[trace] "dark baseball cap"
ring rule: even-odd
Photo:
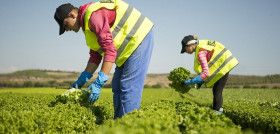
[[[186,36],[182,39],[181,44],[182,45],[181,54],[185,52],[185,47],[189,45],[188,44],[189,41],[192,42],[192,40],[197,40],[198,36],[196,35],[190,35]]]
[[[65,29],[63,23],[64,19],[67,18],[69,13],[74,9],[75,9],[75,7],[69,3],[61,5],[56,9],[56,11],[54,15],[55,20],[56,20],[60,27],[59,34],[60,35],[64,33],[65,31]]]

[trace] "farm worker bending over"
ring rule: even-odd
[[[76,82],[71,85],[71,87],[80,88],[88,81],[91,79],[93,73],[95,72],[103,58],[102,66],[95,81],[90,85],[86,91],[90,91],[90,95],[88,100],[91,105],[99,98],[103,84],[109,79],[108,75],[114,63],[116,64],[114,75],[112,79],[112,86],[114,109],[115,114],[114,118],[122,117],[123,115],[136,109],[139,110],[140,106],[143,88],[154,44],[153,23],[146,17],[134,8],[121,0],[103,0],[98,2],[93,2],[80,6],[79,9],[68,3],[62,5],[57,8],[54,17],[60,27],[59,34],[60,35],[67,31],[71,31],[78,32],[81,26],[85,36],[86,42],[90,50],[90,57],[86,67]]]
[[[198,36],[194,35],[185,36],[181,42],[182,46],[181,54],[186,52],[189,54],[195,52],[194,65],[194,71],[199,75],[193,79],[189,79],[184,82],[185,85],[200,84],[205,83],[207,87],[213,87],[213,110],[215,110],[216,114],[221,114],[223,111],[222,105],[223,101],[222,93],[227,81],[229,73],[234,67],[238,65],[238,61],[237,60],[228,49],[227,49],[220,43],[216,41],[206,40],[197,40]]]

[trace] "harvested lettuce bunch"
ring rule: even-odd
[[[60,102],[65,104],[65,103],[69,102],[78,103],[82,105],[88,105],[88,102],[87,101],[89,96],[89,92],[85,92],[84,90],[72,88],[73,89],[70,89],[61,94],[56,96],[55,99],[56,97],[56,102]]]
[[[172,83],[169,84],[170,87],[175,89],[177,92],[185,94],[184,93],[190,92],[189,91],[191,88],[191,86],[186,86],[182,83],[186,80],[189,79],[191,74],[190,71],[182,67],[178,67],[180,68],[176,68],[169,73],[168,80],[170,80]]]

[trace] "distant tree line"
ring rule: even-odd
[[[0,81],[0,88],[6,88],[13,87],[11,88],[24,87],[48,87],[65,88],[69,88],[69,86],[75,81],[66,81],[60,82],[56,81],[56,80],[75,79],[80,76],[80,72],[71,72],[47,70],[34,70],[30,69],[32,70],[27,70],[17,71],[12,73],[6,74],[0,74],[0,78],[2,78]],[[277,86],[272,86],[268,84],[280,83],[280,74],[261,76],[254,76],[236,75],[232,74],[234,75],[229,75],[229,78],[226,85],[226,88],[261,88],[265,89],[266,88],[279,89],[280,87],[275,84]],[[165,84],[158,83],[154,84],[145,84],[144,87],[147,88],[170,88]],[[166,76],[166,78],[168,74],[147,74],[151,77]],[[106,83],[103,87],[107,88],[111,88],[111,84],[110,83]],[[89,82],[84,85],[84,88],[88,87],[91,83]],[[206,87],[203,84],[202,88]],[[15,81],[19,79],[21,81]]]
[[[227,82],[227,85],[247,85],[256,84],[273,83],[280,83],[280,75],[278,74],[274,75],[258,76],[250,76],[234,75],[229,75],[229,78]]]
[[[22,82],[18,82],[4,81],[0,81],[0,88],[17,88],[34,87],[46,87],[63,88],[69,88],[72,83],[74,83],[74,81],[68,81],[58,82],[55,80],[49,80],[51,81],[41,82],[28,81]],[[158,84],[150,85],[146,84],[145,83],[144,88],[164,88],[161,84],[157,83]],[[111,84],[109,83],[103,85],[103,88],[112,88]],[[91,82],[87,83],[83,86],[85,88],[89,86],[90,86]]]
[[[68,88],[70,84],[74,82],[69,81],[59,82],[58,82],[54,80],[49,80],[51,81],[41,82],[28,81],[22,82],[18,82],[2,81],[0,83],[0,87],[4,88],[7,87],[19,88],[20,87],[53,87],[64,86],[68,86]]]

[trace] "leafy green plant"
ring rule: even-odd
[[[71,89],[70,89],[61,94],[56,96],[55,99],[56,97],[56,103],[59,102],[64,103],[64,104],[68,102],[78,103],[84,106],[88,106],[88,102],[87,102],[89,95],[89,93],[84,91],[80,89],[77,89],[73,88]]]
[[[183,82],[188,79],[189,79],[191,73],[190,72],[190,71],[182,67],[178,67],[180,68],[176,68],[170,72],[168,76],[168,80],[172,81],[173,82],[169,84],[170,87],[175,89],[176,91],[181,93],[185,93],[189,92],[189,91],[191,88],[191,86],[187,86],[183,85]]]
[[[280,133],[280,114],[279,110],[280,106],[279,99],[279,90],[267,89],[250,89],[227,89],[223,92],[224,100],[227,100],[223,104],[224,114],[229,118],[236,124],[240,125],[244,129],[251,129],[256,132],[271,133]],[[187,99],[199,105],[199,106],[212,107],[212,99],[213,95],[211,90],[193,90],[185,95]]]
[[[64,91],[66,90],[47,88],[18,88],[14,89],[0,89],[0,134],[19,133],[95,133],[99,134],[116,133],[125,133],[136,134],[143,133],[194,134],[240,134],[247,131],[242,130],[251,129],[255,131],[251,133],[280,133],[280,129],[279,96],[280,90],[268,89],[263,90],[251,89],[225,89],[223,93],[225,102],[223,106],[225,112],[221,115],[216,115],[212,108],[212,90],[190,90],[185,99],[181,99],[178,92],[174,93],[172,97],[165,98],[170,93],[170,89],[145,89],[143,92],[143,99],[141,105],[140,110],[135,110],[118,119],[113,119],[114,111],[112,94],[111,89],[103,89],[101,99],[88,107],[80,106],[79,101],[71,100],[67,100],[66,103],[58,103],[53,106],[48,106],[52,101],[56,101],[56,95],[64,93],[69,94],[77,92],[84,92],[79,89]]]

